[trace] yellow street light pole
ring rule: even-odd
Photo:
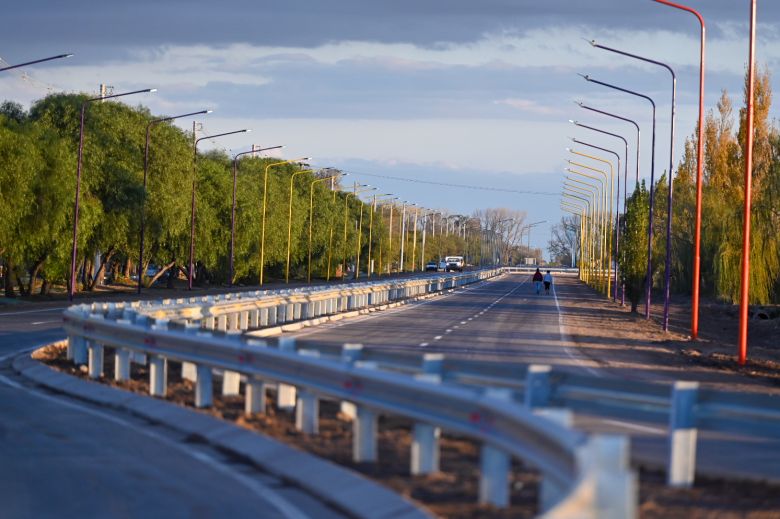
[[[417,225],[418,221],[419,207],[416,207],[415,210],[413,228],[413,240],[412,247],[413,245],[412,260],[412,272],[416,271],[416,266],[415,262],[416,258],[416,247]]]
[[[589,207],[587,201],[583,202],[581,198],[564,191],[562,194],[564,198],[564,202],[576,209],[581,209],[583,216],[580,223],[581,259],[581,272],[582,280],[589,285],[591,265],[591,254],[589,240],[589,230],[592,223],[589,214]]]
[[[569,190],[570,188],[564,187],[563,196],[571,200],[577,205],[585,204],[587,217],[583,225],[583,257],[587,266],[585,270],[585,282],[590,285],[594,271],[594,262],[595,256],[593,239],[595,222],[594,219],[594,205],[589,197],[585,197],[581,195],[577,191]]]
[[[266,210],[267,202],[267,181],[269,168],[276,166],[310,160],[310,157],[301,158],[282,161],[269,164],[264,168],[263,195],[262,207],[261,230],[260,257],[260,264],[259,285],[263,286],[264,278],[264,255],[265,233]]]
[[[355,184],[352,193],[347,193],[345,197],[344,216],[344,234],[343,257],[342,280],[346,276],[347,258],[347,227],[348,205],[349,196],[355,196],[361,193],[377,189],[375,187],[371,187],[366,184]],[[370,189],[357,190],[357,187],[366,187]],[[362,216],[362,210],[361,212],[361,218]]]
[[[567,148],[567,150],[573,154],[588,158],[608,165],[609,169],[610,194],[608,199],[610,219],[609,230],[609,244],[610,260],[609,265],[612,266],[613,238],[613,234],[616,238],[615,244],[617,243],[618,223],[619,213],[618,215],[619,198],[614,198],[614,174],[612,162],[602,157],[591,155]],[[613,294],[613,300],[617,301],[617,267],[614,274],[615,278],[615,290]],[[616,206],[613,213],[612,199],[616,200]]]
[[[605,257],[603,215],[603,190],[598,187],[577,179],[566,177],[566,181],[564,185],[583,194],[593,195],[596,209],[596,230],[600,247],[599,246],[597,279],[600,289],[606,292],[607,288],[603,273],[603,269]]]
[[[578,277],[582,280],[581,255],[581,246],[582,240],[581,236],[582,226],[583,212],[583,208],[574,205],[569,203],[562,200],[561,203],[561,209],[565,212],[567,212],[573,216],[579,217],[580,221],[580,232],[578,232],[579,236],[580,248],[580,254],[579,258],[573,254],[572,260],[578,268]]]
[[[370,220],[369,231],[368,246],[367,275],[370,279],[372,272],[371,258],[372,246],[372,237],[373,219],[376,208],[376,203],[378,199],[382,200],[381,199],[393,195],[389,193],[387,193],[380,195],[374,195],[371,207]],[[381,274],[381,237],[380,239],[380,252],[379,256],[380,262],[380,266],[379,270]]]
[[[604,179],[605,198],[607,197],[606,192],[606,183],[610,183],[610,195],[608,206],[609,204],[608,234],[610,238],[608,246],[609,250],[609,255],[608,274],[611,278],[612,252],[612,242],[611,238],[612,234],[611,230],[612,226],[612,215],[613,217],[611,199],[613,193],[611,192],[613,179],[611,165],[610,168],[610,175],[608,179],[606,171],[583,164],[569,160],[568,162],[573,165],[584,168],[603,175]],[[607,245],[606,240],[605,241],[605,245]]]
[[[314,185],[317,183],[334,179],[340,176],[345,176],[348,174],[339,174],[317,179],[310,182],[310,201],[309,222],[308,245],[307,283],[311,283],[311,271],[312,249],[313,219]],[[330,263],[328,266],[328,276],[329,278]],[[331,239],[332,237],[332,224],[331,226]],[[335,199],[335,190],[334,192],[334,201]]]
[[[289,210],[288,215],[288,226],[287,249],[286,258],[285,279],[285,283],[289,283],[289,274],[291,255],[291,238],[292,216],[292,210],[294,191],[294,180],[297,175],[314,172],[311,170],[300,170],[292,174],[290,180]]]

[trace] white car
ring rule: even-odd
[[[464,263],[464,258],[461,256],[445,256],[446,268],[447,271],[459,271],[459,272],[463,271]]]

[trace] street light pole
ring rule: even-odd
[[[255,145],[252,145],[252,149],[248,151],[242,152],[234,155],[233,164],[232,187],[231,223],[231,236],[230,247],[229,270],[230,271],[229,286],[233,286],[235,274],[234,264],[235,242],[235,234],[236,208],[237,200],[236,196],[237,192],[237,182],[238,158],[243,155],[250,154],[254,157],[254,153],[270,150],[283,148],[284,145],[275,146],[266,148],[255,148]]]
[[[671,244],[673,201],[673,192],[674,144],[676,117],[676,75],[674,71],[668,64],[658,61],[599,44],[595,40],[590,43],[594,47],[656,65],[667,69],[671,75],[672,80],[670,138],[670,150],[669,157],[667,207],[666,244],[666,252],[664,296],[663,329],[669,331],[670,280],[671,274]]]
[[[285,283],[289,284],[289,273],[291,257],[291,239],[292,217],[292,209],[294,193],[294,178],[298,175],[313,171],[311,170],[302,169],[302,170],[295,172],[291,175],[290,182],[289,208],[288,217],[288,228],[287,247],[286,258],[285,279]]]
[[[150,133],[151,129],[156,124],[186,117],[211,113],[213,110],[202,110],[200,111],[174,116],[155,119],[150,121],[147,125],[145,135],[144,162],[143,183],[140,226],[140,246],[139,251],[138,274],[137,293],[140,294],[142,289],[143,277],[144,269],[143,264],[145,237],[145,225],[148,169],[149,159]]]
[[[697,17],[700,25],[700,52],[698,132],[697,153],[696,206],[694,240],[692,296],[691,323],[691,339],[696,340],[698,335],[700,277],[700,258],[701,234],[703,168],[704,160],[704,95],[705,71],[706,26],[703,18],[699,12],[689,7],[666,0],[653,0],[659,3],[688,12]]]
[[[656,105],[653,99],[646,95],[608,83],[594,79],[587,75],[581,76],[587,81],[642,98],[650,102],[652,107],[652,127],[651,150],[651,166],[649,192],[649,212],[648,235],[648,252],[645,297],[645,318],[649,320],[650,316],[651,295],[652,287],[652,249],[653,227],[654,205],[654,177],[655,155],[656,129]],[[669,206],[670,213],[671,215],[671,206]]]
[[[75,54],[62,54],[54,56],[27,62],[15,65],[11,65],[6,67],[0,68],[0,72],[35,64],[49,61],[64,58],[69,58]],[[115,96],[105,96],[108,97],[117,97]]]
[[[252,131],[248,129],[242,129],[198,138],[194,140],[193,151],[193,174],[191,200],[191,216],[190,239],[190,249],[188,275],[188,291],[193,289],[195,242],[196,201],[197,169],[197,146],[200,141],[208,139],[214,139],[220,137],[241,133],[246,133]]]
[[[262,205],[261,228],[260,257],[259,286],[262,286],[264,281],[264,255],[265,233],[266,212],[267,202],[267,187],[268,172],[271,167],[310,160],[312,157],[305,157],[296,159],[285,160],[269,164],[264,168],[263,193]]]
[[[346,176],[346,173],[341,173],[327,177],[316,179],[310,182],[310,200],[309,223],[308,250],[307,282],[311,283],[311,270],[312,248],[313,222],[313,212],[314,190],[314,185],[320,182],[334,179],[340,176]]]
[[[743,366],[746,362],[747,354],[750,266],[751,199],[753,143],[754,107],[754,89],[755,81],[754,74],[755,52],[756,0],[751,0],[750,11],[750,29],[746,120],[745,161],[745,174],[743,220],[743,236],[741,281],[739,318],[738,355],[738,363]]]
[[[89,103],[100,100],[121,97],[141,93],[149,93],[156,92],[156,89],[143,89],[139,90],[99,97],[91,98],[84,101],[81,106],[80,119],[76,182],[75,193],[73,225],[73,240],[71,254],[71,261],[68,291],[68,297],[69,301],[73,301],[75,293],[77,248],[80,199],[80,189],[84,139],[84,128],[86,109]]]

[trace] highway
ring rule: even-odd
[[[26,305],[0,313],[0,458],[0,497],[3,503],[2,518],[50,517],[53,513],[62,517],[200,517],[338,518],[343,516],[297,488],[200,443],[193,443],[171,431],[125,414],[115,412],[31,386],[9,368],[12,357],[20,353],[65,337],[61,327],[62,304],[28,311]]]
[[[527,274],[506,274],[497,279],[442,296],[385,311],[314,327],[293,334],[305,349],[305,342],[332,344],[359,343],[366,348],[379,348],[419,354],[432,352],[465,358],[551,365],[555,368],[600,377],[615,377],[625,380],[639,379],[671,385],[674,380],[697,380],[704,384],[728,381],[736,375],[708,369],[684,370],[656,364],[658,358],[643,351],[635,351],[627,341],[616,362],[606,356],[616,356],[612,350],[607,352],[594,343],[582,348],[567,335],[567,330],[562,324],[566,312],[586,321],[589,310],[570,304],[574,298],[591,297],[593,292],[572,276],[557,276],[551,295],[536,295]],[[697,467],[713,475],[760,476],[780,481],[780,441],[738,437],[699,431]],[[632,454],[636,460],[665,464],[668,455],[666,427],[659,424],[610,419],[575,414],[575,425],[589,431],[627,434],[632,437]]]

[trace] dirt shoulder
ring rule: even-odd
[[[701,301],[699,337],[695,342],[690,339],[690,297],[674,296],[670,303],[669,315],[670,331],[664,332],[662,328],[663,302],[659,293],[651,309],[651,320],[644,319],[644,303],[639,306],[640,313],[631,313],[629,304],[622,306],[571,277],[560,276],[556,281],[556,290],[563,316],[562,321],[566,332],[582,354],[595,361],[614,376],[658,382],[671,382],[675,380],[695,380],[709,387],[725,390],[780,394],[780,347],[776,340],[780,326],[780,309],[769,307],[754,308],[749,327],[748,361],[745,366],[738,366],[736,354],[738,317],[736,306],[708,301]]]

